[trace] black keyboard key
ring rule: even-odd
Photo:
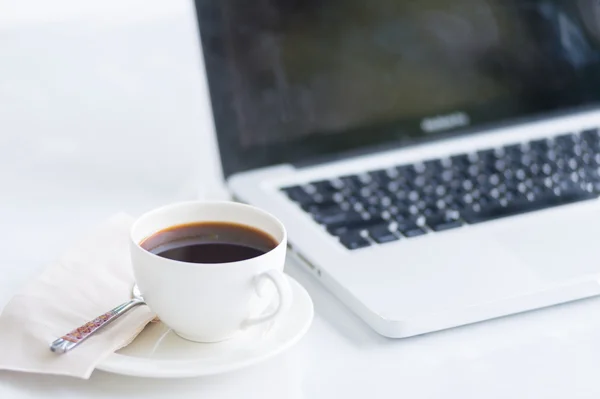
[[[374,194],[374,189],[368,186],[364,186],[360,188],[358,192],[358,196],[364,199],[367,199],[373,196]]]
[[[345,197],[347,202],[351,204],[353,206],[358,203],[360,203],[364,205],[365,201],[365,199],[359,196],[358,193],[353,193],[355,194],[351,194]]]
[[[400,167],[399,170],[400,175],[404,177],[410,184],[414,180],[416,176],[422,175],[426,169],[424,163],[416,163],[409,165]]]
[[[434,160],[429,160],[424,162],[425,169],[423,173],[430,179],[435,180],[439,177],[441,173],[444,169],[441,159],[436,159]]]
[[[380,243],[385,243],[398,240],[400,238],[390,230],[389,226],[386,222],[385,224],[379,224],[371,227],[367,230],[369,235],[375,242]]]
[[[362,184],[363,186],[367,186],[372,184],[373,182],[373,180],[370,174],[368,173],[361,173],[357,175],[357,176],[359,180]]]
[[[523,152],[523,149],[521,144],[514,144],[512,145],[508,145],[504,147],[503,147],[505,155],[505,158],[507,158],[514,161],[515,160],[520,158]]]
[[[448,184],[454,180],[458,180],[460,176],[458,172],[452,169],[445,169],[440,172],[439,179],[439,181],[443,184]]]
[[[352,226],[361,223],[363,220],[362,216],[358,212],[352,211],[344,211],[338,208],[331,209],[327,209],[323,211],[317,212],[313,214],[313,217],[317,223],[324,225],[328,227],[343,226]]]
[[[346,233],[350,230],[354,229],[355,228],[350,228],[346,226],[342,225],[334,225],[326,227],[328,233],[334,236],[338,236],[342,235]]]
[[[421,215],[427,218],[432,216],[438,213],[438,210],[434,208],[426,208],[421,211]]]
[[[288,196],[291,200],[295,202],[308,212],[312,212],[316,209],[323,208],[335,204],[334,198],[335,192],[318,192],[313,184],[310,184],[304,187],[298,186],[288,187],[282,189]]]
[[[442,163],[441,159],[431,159],[433,160],[428,160],[424,162],[425,169],[428,170],[432,170],[437,171],[443,169],[444,167]]]
[[[312,199],[314,204],[321,206],[335,204],[336,202],[334,198],[335,194],[336,193],[332,192],[330,193],[316,193],[312,195]]]
[[[313,215],[322,214],[327,214],[339,212],[341,210],[340,204],[334,203],[333,202],[319,203],[312,202],[307,204],[301,205],[302,208],[307,212]]]
[[[600,178],[600,168],[593,166],[589,165],[591,166],[586,166],[582,169],[585,171],[586,178],[592,180],[596,180]]]
[[[527,175],[532,176],[538,176],[542,174],[543,172],[541,163],[536,161],[537,162],[532,162],[525,171]]]
[[[313,187],[316,193],[319,193],[323,195],[330,195],[336,192],[337,192],[337,190],[334,186],[331,181],[327,180],[322,180],[320,181],[312,182],[308,185],[312,187]]]
[[[458,154],[460,155],[451,156],[450,158],[452,166],[456,169],[461,169],[466,167],[471,163],[467,154]]]
[[[593,129],[589,129],[584,131],[580,134],[581,138],[582,139],[589,144],[592,144],[600,142],[600,131],[597,127]]]
[[[397,178],[402,180],[405,181],[409,181],[414,177],[415,173],[415,171],[413,165],[401,165],[396,168],[396,173],[397,171],[398,176]]]
[[[384,219],[380,216],[372,218],[367,214],[363,214],[353,211],[343,212],[347,217],[341,217],[334,220],[333,217],[325,222],[329,223],[319,223],[324,225],[327,231],[332,235],[339,236],[351,230],[364,229],[376,224],[383,223]]]
[[[480,175],[483,171],[484,170],[480,167],[481,166],[476,164],[472,164],[467,167],[465,174],[469,178],[475,178]]]
[[[431,229],[437,232],[451,229],[459,227],[460,227],[464,224],[459,220],[451,220],[447,221],[443,221],[438,223],[436,223],[430,225]]]
[[[401,232],[405,237],[410,238],[411,238],[427,234],[427,231],[422,228],[417,226],[417,227],[408,228],[401,231]]]
[[[542,153],[546,152],[550,149],[550,145],[548,140],[546,139],[537,139],[539,140],[534,140],[529,142],[529,146],[531,150],[538,153]]]
[[[419,235],[426,234],[426,230],[422,228],[425,224],[426,218],[422,215],[407,215],[401,214],[397,216],[395,230],[399,231],[403,235],[407,237],[413,237]]]
[[[373,220],[381,220],[382,218],[382,213],[386,211],[387,210],[378,204],[368,204],[364,209],[364,216],[368,215],[368,219]]]
[[[373,182],[377,184],[378,186],[383,187],[387,186],[392,179],[386,170],[377,170],[369,173],[370,176]]]
[[[576,136],[573,134],[565,134],[554,137],[554,142],[555,146],[561,147],[564,148],[569,148],[574,146],[575,144]]]
[[[494,149],[489,149],[485,150],[479,151],[478,150],[477,155],[480,163],[489,164],[493,164],[496,160],[497,159],[496,154]]]
[[[354,192],[360,190],[360,189],[363,185],[363,184],[357,175],[348,175],[346,176],[342,176],[339,180],[343,183],[343,187],[342,190],[346,192]]]
[[[423,204],[420,206],[424,209],[425,208],[432,208],[436,207],[436,202],[437,204],[438,199],[437,197],[431,194],[430,195],[426,195],[422,196],[419,202],[420,203],[416,205]]]
[[[428,226],[434,231],[441,231],[450,229],[462,226],[464,224],[459,220],[460,216],[457,211],[452,210],[449,211],[432,215],[426,219]]]
[[[394,180],[395,181],[390,181],[383,189],[389,193],[391,194],[400,193],[405,193],[409,191],[410,189],[409,185],[406,183],[401,182]]]
[[[291,200],[297,203],[302,206],[313,203],[314,201],[311,195],[308,194],[302,187],[298,186],[293,186],[291,187],[287,187],[282,189],[287,195]]]
[[[421,190],[426,184],[428,180],[427,176],[423,175],[416,175],[412,182],[412,186],[419,190]]]
[[[352,250],[369,246],[370,244],[361,234],[360,230],[351,230],[339,236],[339,241],[348,249]]]

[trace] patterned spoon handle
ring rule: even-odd
[[[66,353],[74,348],[101,329],[127,312],[131,309],[141,304],[144,304],[144,301],[137,298],[131,300],[118,306],[106,313],[83,325],[54,341],[50,346],[50,351],[60,354]]]

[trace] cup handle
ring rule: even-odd
[[[292,302],[293,294],[289,283],[283,272],[273,269],[257,275],[254,279],[254,282],[258,295],[262,296],[261,287],[265,279],[270,280],[275,285],[279,299],[279,306],[273,312],[256,317],[248,319],[244,322],[242,327],[244,328],[262,323],[271,320],[275,320],[285,314],[290,309]]]

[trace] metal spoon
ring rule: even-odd
[[[137,285],[134,285],[132,291],[132,299],[116,307],[104,314],[70,332],[50,344],[50,351],[60,354],[66,353],[74,348],[101,329],[127,312],[138,305],[146,304]]]

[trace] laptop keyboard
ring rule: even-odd
[[[290,199],[307,212],[345,247],[352,250],[378,244],[383,244],[401,239],[458,228],[466,224],[473,224],[598,197],[600,193],[600,137],[598,128],[575,134],[566,134],[547,139],[543,139],[426,161],[325,180],[314,181],[306,185],[286,187],[282,189]]]

